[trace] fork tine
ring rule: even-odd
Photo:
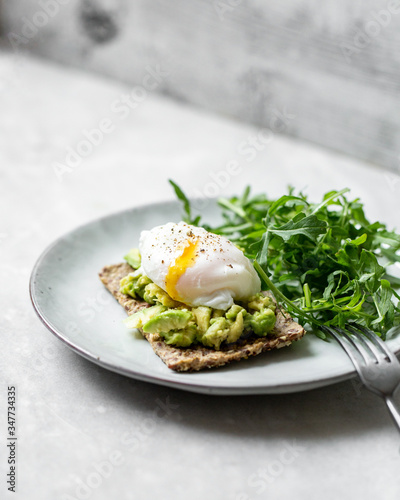
[[[376,344],[373,338],[369,335],[365,335],[361,330],[357,330],[352,324],[347,324],[346,326],[352,335],[354,335],[359,342],[370,351],[375,358],[376,362],[383,358],[383,356],[387,357],[385,353],[381,351],[379,344]],[[377,335],[373,333],[373,335]]]
[[[343,329],[339,327],[331,328],[332,329],[339,333],[341,337],[345,337],[352,346],[362,357],[365,363],[372,362],[377,363],[382,357],[381,353],[376,349],[374,345],[367,341],[367,339],[353,328],[348,331]],[[359,342],[356,342],[352,336],[353,334]],[[349,324],[345,326],[349,329]]]
[[[363,360],[366,364],[368,362],[368,358],[363,351],[363,350],[358,348],[358,347],[351,338],[348,333],[341,329],[337,327],[336,328],[323,325],[321,329],[326,332],[333,336],[345,351],[348,355],[356,368],[359,374],[360,374],[358,366],[359,366],[360,362],[356,354],[357,353]],[[346,338],[347,342],[343,339]]]
[[[358,351],[364,360],[366,364],[372,361],[377,362],[379,358],[379,353],[378,355],[372,350],[370,345],[366,342],[364,338],[358,334],[356,335],[350,331],[337,327],[337,331],[342,335],[349,341],[356,351]],[[356,337],[356,340],[352,337]]]
[[[384,342],[379,336],[369,329],[357,323],[350,323],[353,328],[355,327],[365,335],[376,347],[380,349],[383,354],[387,357],[390,362],[396,362],[397,358],[391,350],[387,346]]]

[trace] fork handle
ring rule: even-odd
[[[399,432],[400,432],[400,415],[399,411],[396,407],[392,397],[390,396],[385,396],[384,398],[387,406],[390,412],[391,416],[397,427]]]

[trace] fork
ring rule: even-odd
[[[393,398],[394,393],[400,384],[400,363],[396,356],[374,332],[356,323],[348,323],[345,329],[335,327],[321,326],[322,330],[334,337],[349,356],[362,382],[369,390],[383,398],[400,433],[400,414],[395,405]]]

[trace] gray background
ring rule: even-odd
[[[149,66],[158,66],[171,73],[167,81],[163,81],[157,91],[177,99],[263,127],[279,123],[279,116],[297,116],[280,125],[285,133],[314,142],[394,170],[399,172],[400,118],[399,92],[400,88],[400,3],[396,0],[286,0],[282,2],[259,0],[173,0],[62,0],[62,5],[49,0],[49,23],[41,15],[47,0],[3,0],[2,17],[4,43],[10,47],[10,34],[26,35],[23,43],[19,44],[13,40],[13,45],[53,60],[102,73],[133,84],[140,84]]]

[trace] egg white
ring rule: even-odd
[[[170,292],[171,275],[178,278],[174,289],[177,294],[174,298],[188,305],[196,307],[202,305],[224,310],[228,309],[235,301],[245,300],[261,290],[260,280],[251,262],[234,244],[224,237],[210,233],[204,229],[181,222],[166,224],[141,233],[139,248],[142,258],[142,270],[150,279],[164,290]],[[184,252],[190,253],[191,257],[186,263],[184,258]]]

